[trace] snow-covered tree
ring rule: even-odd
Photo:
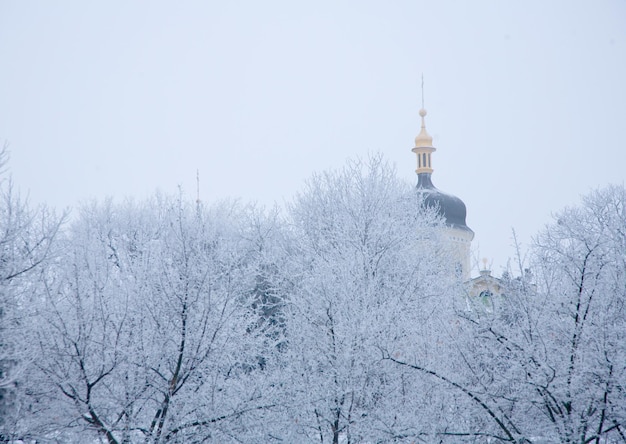
[[[589,194],[580,206],[564,210],[536,237],[526,265],[502,278],[503,296],[494,296],[489,307],[469,297],[455,270],[454,253],[436,209],[423,207],[419,192],[397,178],[394,171],[380,156],[349,162],[343,169],[315,175],[283,214],[230,202],[207,207],[180,197],[155,196],[145,201],[114,204],[110,201],[83,205],[70,227],[58,235],[60,221],[41,209],[31,210],[4,181],[0,223],[0,418],[5,421],[0,438],[26,441],[127,443],[202,442],[550,442],[626,442],[626,189],[612,186]]]
[[[285,381],[289,386],[286,396],[290,405],[285,440],[292,442],[365,442],[386,440],[406,433],[406,418],[398,418],[403,401],[415,405],[409,397],[418,395],[409,391],[402,379],[402,370],[381,364],[381,348],[399,350],[413,343],[425,340],[426,324],[447,295],[454,262],[448,259],[439,238],[441,223],[433,211],[421,207],[419,197],[410,186],[398,180],[393,169],[378,156],[367,160],[350,162],[344,169],[314,176],[295,200],[290,213],[292,241],[287,272],[293,282],[286,309],[286,328],[287,336]]]
[[[613,186],[586,195],[581,206],[567,209],[556,215],[556,222],[546,228],[536,239],[534,265],[537,282],[537,305],[543,306],[532,319],[539,328],[540,338],[532,337],[535,342],[542,341],[543,345],[534,347],[539,365],[532,369],[529,381],[533,389],[532,403],[547,421],[546,434],[555,433],[565,442],[600,442],[606,439],[626,440],[626,295],[626,188]]]
[[[502,439],[511,441],[591,443],[626,441],[626,255],[626,188],[613,186],[587,195],[580,206],[563,210],[535,239],[530,256],[530,269],[504,282],[505,296],[497,299],[492,313],[486,313],[477,306],[473,312],[461,315],[469,326],[468,346],[473,352],[467,355],[465,370],[471,376],[464,387],[473,390],[493,413],[492,430],[499,429]]]
[[[37,357],[28,353],[24,344],[28,342],[28,327],[32,322],[29,307],[35,302],[32,296],[40,281],[39,277],[46,263],[50,259],[52,246],[63,219],[56,217],[44,207],[31,208],[16,190],[10,178],[1,178],[0,183],[0,441],[12,439],[16,419],[19,415],[20,405],[15,395],[16,386],[20,383],[22,374],[26,366]],[[0,151],[0,174],[6,172],[8,157],[8,149],[6,143]]]
[[[188,442],[241,440],[253,429],[259,411],[268,408],[264,369],[259,361],[268,338],[254,327],[258,321],[253,296],[256,269],[254,249],[241,233],[242,210],[232,203],[206,209],[184,200],[158,196],[142,204],[114,205],[110,203],[89,205],[83,208],[65,241],[63,262],[48,277],[45,302],[39,313],[38,341],[40,348],[35,370],[31,372],[31,428],[44,437],[69,442],[83,442],[92,434],[110,443],[133,442]]]

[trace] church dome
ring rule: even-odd
[[[466,206],[460,198],[443,192],[437,189],[432,183],[431,174],[421,172],[418,176],[417,190],[424,196],[424,205],[430,207],[437,208],[439,214],[443,217],[446,224],[450,227],[467,231],[474,233],[466,224]]]

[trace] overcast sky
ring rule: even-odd
[[[420,77],[424,72],[427,127],[438,151],[433,155],[433,182],[439,189],[461,197],[468,207],[468,224],[475,232],[474,248],[491,260],[498,275],[511,254],[511,228],[515,228],[524,246],[559,208],[578,203],[580,195],[610,183],[623,184],[626,173],[626,1],[293,1],[0,1],[0,139],[11,144],[10,170],[17,185],[36,203],[45,202],[57,208],[74,207],[83,200],[108,196],[143,198],[158,190],[174,194],[179,184],[195,199],[197,169],[200,173],[200,195],[205,203],[231,196],[268,205],[287,202],[314,172],[343,166],[347,159],[379,152],[396,165],[399,176],[416,183],[413,139],[419,133]]]

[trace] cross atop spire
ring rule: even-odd
[[[424,109],[424,76],[422,72],[421,79],[421,100],[422,98],[421,106],[422,104],[421,108]]]

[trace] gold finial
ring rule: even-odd
[[[421,131],[415,139],[415,147],[432,147],[433,140],[426,130],[425,121],[425,116],[427,115],[427,111],[423,108],[418,112],[421,117]]]
[[[487,257],[482,259],[483,267],[481,270],[479,270],[481,276],[490,276],[491,274],[490,265],[491,265],[490,263],[488,267],[488,261]]]

